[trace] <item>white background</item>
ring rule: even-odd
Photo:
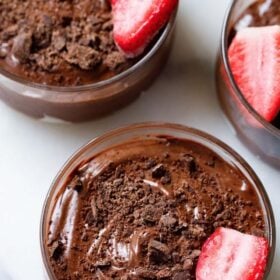
[[[130,106],[110,116],[100,120],[77,125],[57,124],[50,124],[35,120],[14,111],[0,102],[0,233],[0,280],[44,279],[39,243],[39,223],[43,202],[53,178],[67,159],[81,146],[93,138],[109,130],[132,122],[149,121],[165,121],[181,123],[204,130],[216,136],[234,148],[249,162],[265,185],[274,209],[278,230],[280,214],[280,172],[266,165],[240,143],[219,107],[215,91],[214,78],[214,69],[215,59],[222,23],[229,0],[181,0],[177,29],[177,37],[169,64],[154,85]],[[269,280],[276,280],[280,279],[280,248],[278,244],[273,268]]]

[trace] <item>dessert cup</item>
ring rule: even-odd
[[[81,86],[65,87],[49,86],[41,84],[32,83],[18,77],[0,68],[0,98],[10,106],[30,116],[40,119],[54,119],[71,122],[81,122],[96,118],[109,113],[122,107],[128,104],[138,97],[142,91],[148,88],[159,74],[166,62],[172,45],[173,33],[177,11],[175,11],[168,23],[161,32],[158,38],[146,54],[136,63],[132,67],[109,79],[95,83]]]
[[[217,139],[209,135],[198,130],[186,127],[181,125],[162,123],[142,123],[115,130],[93,140],[87,144],[74,154],[61,170],[54,181],[47,196],[43,209],[41,221],[40,236],[42,256],[47,279],[55,280],[57,278],[53,275],[47,249],[49,224],[53,212],[57,197],[62,193],[69,178],[78,167],[83,165],[95,156],[110,148],[114,147],[127,142],[139,140],[144,141],[158,139],[165,137],[187,140],[197,143],[211,150],[226,162],[236,169],[250,182],[262,208],[265,226],[265,235],[269,243],[269,253],[266,271],[265,278],[266,280],[273,262],[276,238],[274,217],[270,201],[262,184],[254,172],[246,162],[235,152],[229,147]]]
[[[231,122],[240,138],[251,150],[269,163],[279,168],[280,166],[280,130],[262,118],[251,106],[244,97],[235,81],[229,65],[228,52],[229,43],[232,38],[232,31],[234,26],[239,18],[244,12],[247,7],[257,1],[247,0],[246,1],[238,0],[232,2],[231,6],[228,11],[223,25],[221,38],[220,49],[218,56],[216,70],[216,81],[217,89],[221,105],[225,113]]]

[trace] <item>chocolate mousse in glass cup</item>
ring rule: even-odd
[[[222,108],[233,125],[240,139],[255,153],[262,159],[278,168],[280,167],[280,112],[271,123],[267,121],[257,113],[244,97],[234,78],[233,74],[230,67],[228,52],[229,47],[238,30],[248,27],[257,27],[275,25],[280,25],[280,0],[266,0],[258,1],[238,0],[232,2],[231,6],[226,15],[222,30],[220,50],[219,52],[216,71],[216,81],[218,93]]]
[[[273,260],[276,240],[274,216],[266,191],[254,172],[243,159],[229,147],[215,138],[198,130],[175,124],[157,123],[142,123],[115,130],[93,140],[82,148],[69,160],[56,177],[47,196],[43,210],[41,224],[41,250],[47,279],[55,280],[70,279],[195,279],[196,264],[204,241],[219,227],[231,228],[249,234],[266,238],[268,242],[269,250],[264,279],[267,279]]]
[[[147,89],[159,74],[166,62],[171,48],[176,15],[176,9],[167,23],[159,32],[143,53],[139,57],[131,59],[124,56],[119,50],[114,42],[112,32],[113,27],[112,18],[112,13],[109,0],[101,0],[64,1],[54,0],[50,2],[35,0],[22,1],[13,0],[1,2],[0,17],[1,28],[0,31],[0,98],[10,106],[26,114],[39,119],[56,119],[71,122],[77,122],[89,120],[109,113],[126,105],[138,97],[143,90]]]

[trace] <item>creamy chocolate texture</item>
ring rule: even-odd
[[[50,265],[56,279],[187,279],[195,279],[195,269],[202,245],[207,238],[220,226],[236,229],[242,232],[262,236],[267,232],[259,199],[251,184],[234,166],[227,163],[215,153],[200,144],[194,142],[162,136],[156,139],[130,141],[102,152],[77,168],[54,199],[49,218],[46,243]]]
[[[235,25],[235,27],[230,38],[230,42],[235,35],[236,31],[245,27],[252,26],[259,27],[257,26],[280,25],[280,0],[259,0],[247,8],[238,20]],[[280,129],[280,114],[279,114],[272,123],[275,126]]]
[[[113,26],[111,8],[108,0],[52,0],[48,1],[36,0],[1,0],[0,5],[0,67],[6,71],[32,82],[50,85],[63,86],[73,86],[93,83],[108,79],[125,70],[135,63],[135,60],[128,60],[118,50],[114,42],[112,32]]]

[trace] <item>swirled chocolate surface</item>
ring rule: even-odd
[[[172,279],[195,279],[195,267],[203,243],[216,228],[221,226],[236,229],[242,232],[261,236],[265,235],[266,231],[262,208],[258,196],[250,183],[234,165],[228,163],[206,147],[194,142],[166,137],[142,141],[135,140],[102,152],[78,167],[72,174],[62,189],[53,198],[48,230],[46,244],[50,266],[56,279]]]

